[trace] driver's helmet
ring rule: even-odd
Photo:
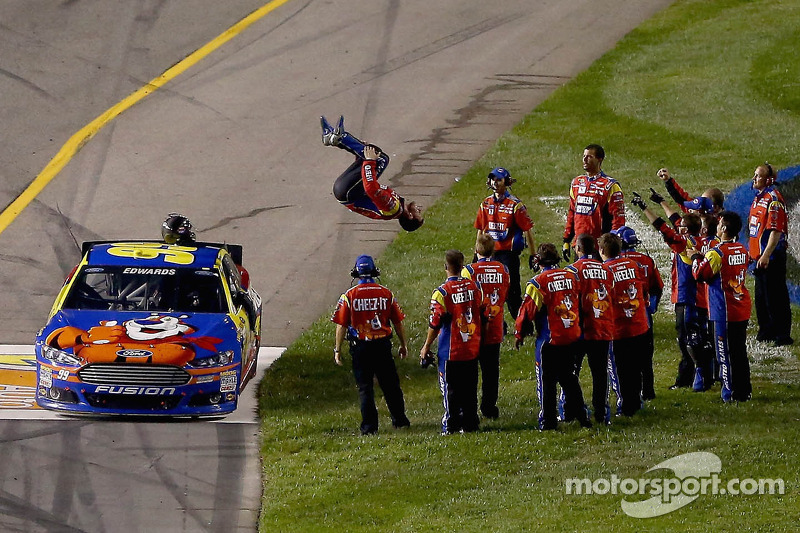
[[[192,224],[187,217],[177,213],[170,213],[162,224],[161,231],[163,240],[168,244],[191,244],[195,242],[196,238],[194,233]]]

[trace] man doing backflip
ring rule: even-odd
[[[419,206],[414,201],[407,201],[388,186],[379,184],[378,179],[389,163],[389,157],[376,146],[364,143],[345,130],[342,116],[333,128],[325,118],[321,116],[322,141],[325,146],[334,146],[349,152],[355,156],[355,160],[336,180],[333,187],[333,193],[337,200],[350,210],[372,219],[386,220],[397,219],[404,230],[411,232],[422,226],[424,220]]]

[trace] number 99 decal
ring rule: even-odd
[[[168,263],[172,263],[182,265],[188,265],[193,263],[195,259],[191,252],[198,250],[194,247],[186,247],[173,245],[168,248],[159,243],[141,243],[136,245],[122,244],[114,245],[108,249],[108,254],[119,257],[126,257],[145,260],[158,258],[159,256],[163,256],[163,260]]]

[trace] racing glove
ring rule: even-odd
[[[632,192],[632,193],[633,198],[631,200],[631,204],[639,208],[644,211],[647,207],[646,203],[644,201],[640,195],[636,192]]]
[[[540,263],[540,258],[539,254],[532,253],[529,258],[529,266],[531,270],[537,273],[541,270]]]
[[[663,202],[664,202],[664,197],[657,192],[652,188],[650,188],[651,194],[649,198],[652,202],[659,204]]]
[[[562,256],[566,262],[569,262],[570,260],[571,255],[571,251],[569,239],[565,239],[562,248]]]

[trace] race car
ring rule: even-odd
[[[168,244],[161,241],[84,242],[82,260],[67,278],[54,303],[46,325],[38,333],[35,346],[37,362],[37,404],[43,408],[71,414],[122,415],[211,416],[228,414],[236,409],[240,393],[256,372],[261,326],[261,298],[249,284],[249,277],[241,266],[242,246],[216,243]]]

